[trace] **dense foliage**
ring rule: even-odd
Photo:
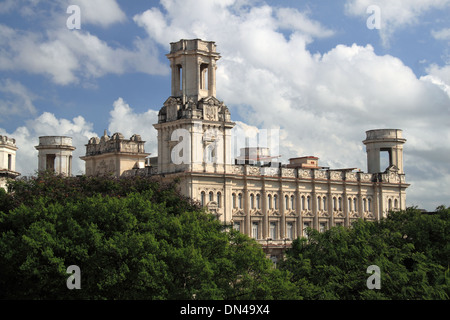
[[[292,281],[296,283],[305,299],[424,299],[450,299],[450,276],[449,272],[450,256],[450,208],[439,207],[435,214],[425,214],[414,208],[410,208],[405,211],[391,212],[388,217],[378,222],[359,221],[353,224],[352,228],[334,227],[323,234],[311,229],[307,240],[304,238],[295,240],[292,247],[287,253],[287,258],[280,267],[293,273]],[[367,273],[367,267],[375,265],[380,268],[380,289],[368,289],[366,281],[372,273]]]
[[[13,181],[9,186],[11,192],[5,193],[0,187],[0,299],[450,299],[450,208],[439,207],[435,214],[425,214],[414,208],[399,212],[391,212],[387,218],[377,222],[357,221],[351,228],[335,227],[322,233],[309,229],[308,237],[295,240],[285,259],[275,268],[254,240],[222,225],[196,203],[178,194],[174,183],[169,185],[147,177],[120,178],[85,177],[63,178],[49,174]],[[66,285],[69,274],[65,271],[69,265],[78,265],[81,271],[81,290],[69,290]],[[370,277],[366,270],[371,265],[379,266],[381,273],[381,289],[368,289],[366,280]]]
[[[0,298],[7,299],[224,299],[265,299],[295,297],[296,287],[288,281],[286,274],[272,267],[270,260],[266,259],[260,247],[251,239],[233,230],[227,230],[210,215],[204,212],[195,204],[180,196],[176,191],[173,184],[165,185],[148,178],[63,178],[51,175],[13,182],[10,186],[13,194],[0,194]],[[81,290],[69,290],[65,284],[69,276],[65,271],[69,265],[78,265],[81,271]]]

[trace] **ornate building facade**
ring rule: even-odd
[[[16,151],[18,150],[15,139],[5,136],[0,136],[0,188],[6,189],[6,184],[8,179],[14,179],[21,174],[16,171],[15,165],[16,163]]]
[[[104,174],[109,163],[114,163],[109,171],[117,175],[158,175],[166,179],[180,178],[180,188],[183,194],[197,200],[221,221],[256,239],[260,242],[268,255],[277,256],[298,236],[305,236],[305,230],[309,227],[322,231],[336,225],[349,226],[357,219],[378,220],[390,210],[405,209],[407,185],[403,168],[403,145],[405,140],[400,129],[380,129],[367,131],[363,142],[366,146],[368,173],[351,168],[332,169],[319,166],[319,158],[310,156],[289,159],[289,163],[283,164],[276,161],[277,155],[272,156],[270,147],[245,145],[238,156],[233,156],[233,128],[235,124],[226,105],[216,98],[216,63],[220,57],[214,42],[194,39],[171,43],[171,52],[167,54],[172,72],[171,96],[165,101],[159,112],[158,121],[154,126],[158,133],[158,156],[147,160],[142,141],[133,137],[127,143],[131,146],[124,152],[117,152],[123,148],[105,146],[115,137],[92,138],[87,146],[86,156],[81,158],[86,161],[86,175]],[[380,168],[380,152],[387,152],[389,156],[389,168]]]
[[[110,138],[105,130],[104,134],[101,138],[95,137],[91,138],[86,146],[86,155],[80,158],[85,161],[85,175],[114,175],[119,177],[127,170],[134,168],[136,169],[145,167],[145,159],[149,154],[145,153],[144,148],[145,141],[142,141],[141,137],[135,134],[129,139],[125,139],[121,133],[114,133]]]

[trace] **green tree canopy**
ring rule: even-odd
[[[281,264],[281,269],[290,271],[292,282],[296,283],[302,295],[307,299],[415,299],[449,299],[450,291],[449,265],[450,253],[450,209],[441,206],[435,214],[425,214],[414,208],[410,208],[405,211],[391,212],[388,217],[377,222],[358,221],[350,228],[334,227],[323,233],[311,229],[308,234],[308,238],[297,239],[287,254],[286,260]],[[380,290],[367,288],[367,280],[371,274],[367,272],[367,268],[372,265],[379,266],[381,274],[381,286]]]
[[[230,299],[277,299],[296,298],[297,287],[290,283],[288,273],[275,269],[254,240],[233,230],[226,228],[211,215],[202,211],[198,205],[176,193],[175,184],[163,184],[149,178],[140,177],[119,179],[78,177],[74,178],[64,178],[51,175],[45,175],[10,183],[11,194],[0,194],[0,298],[7,299]],[[66,284],[69,275],[66,270],[69,265],[77,265],[81,271],[81,289],[68,290]]]

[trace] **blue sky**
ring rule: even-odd
[[[314,155],[320,157],[320,164],[334,168],[357,167],[367,171],[364,145],[365,131],[378,128],[403,128],[405,139],[405,169],[410,186],[406,203],[430,210],[441,204],[450,205],[450,18],[450,0],[361,0],[317,1],[282,0],[278,1],[236,0],[164,0],[160,1],[122,0],[5,0],[0,2],[0,133],[15,138],[19,149],[17,156],[17,170],[24,175],[33,174],[37,167],[37,154],[34,148],[40,135],[68,135],[73,137],[77,157],[85,153],[84,145],[90,137],[102,134],[105,128],[109,133],[122,132],[126,137],[138,132],[147,141],[145,150],[156,155],[156,133],[151,124],[156,123],[157,112],[170,94],[170,77],[168,60],[165,56],[171,43],[183,38],[198,38],[215,41],[222,58],[218,61],[217,80],[217,97],[229,107],[233,119],[242,128],[277,128],[281,129],[280,150],[284,159],[297,156]],[[65,24],[70,16],[66,11],[69,5],[80,6],[81,30],[69,30]],[[366,22],[372,16],[366,9],[374,4],[380,11],[381,29],[368,29]],[[84,172],[83,162],[79,159],[74,165],[74,174]]]

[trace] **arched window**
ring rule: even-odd
[[[290,197],[291,201],[291,210],[295,210],[295,199],[293,195]]]
[[[355,212],[358,211],[357,208],[357,198],[353,198],[353,209]]]
[[[204,206],[205,204],[205,197],[206,195],[204,191],[202,191],[201,194],[201,205]]]
[[[268,198],[268,205],[269,209],[272,209],[272,197],[269,193]]]
[[[250,194],[250,205],[251,209],[254,209],[255,207],[254,199],[254,197],[255,199],[254,194]]]
[[[398,201],[396,198],[394,201],[394,209],[398,209]]]
[[[367,201],[364,197],[363,202],[363,211],[366,212],[367,212]]]
[[[372,207],[371,209],[372,205],[372,200],[370,197],[368,200],[368,211],[371,212],[372,211]]]
[[[392,210],[392,201],[390,198],[388,201],[388,210]]]
[[[323,210],[326,211],[327,209],[327,199],[325,195],[322,199],[323,203]]]
[[[221,207],[221,192],[218,192],[217,195],[217,206],[220,207]]]
[[[317,208],[318,210],[322,210],[322,207],[321,198],[319,195],[317,198]]]
[[[338,199],[338,210],[341,211],[342,211],[342,199],[340,196]]]
[[[352,200],[349,196],[348,201],[348,210],[351,211],[352,209]]]
[[[335,197],[333,197],[333,210],[336,211],[337,211],[337,198]]]
[[[306,209],[305,204],[305,196],[302,196],[301,199],[301,210],[305,210]]]
[[[274,209],[277,210],[278,208],[278,196],[276,195],[275,194],[273,198],[274,202]]]
[[[236,201],[236,195],[234,192],[232,195],[232,204],[233,208],[237,208]]]
[[[311,210],[311,200],[310,196],[307,196],[307,210]]]
[[[238,195],[238,203],[239,209],[242,209],[243,204],[242,203],[242,195],[240,192]]]
[[[289,208],[289,199],[288,195],[285,195],[285,209],[288,210]]]
[[[260,200],[260,194],[257,194],[256,197],[256,203],[257,209],[261,209]]]
[[[210,191],[209,194],[209,200],[210,202],[214,200],[214,195],[212,191]]]

